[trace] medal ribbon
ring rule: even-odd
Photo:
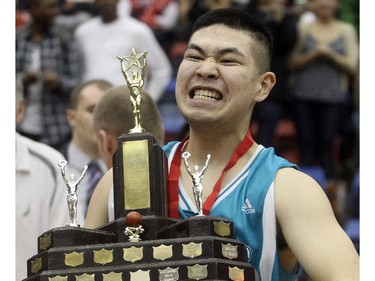
[[[173,158],[171,164],[170,172],[168,177],[169,195],[169,216],[175,218],[181,218],[178,210],[179,197],[178,196],[179,191],[178,182],[180,176],[181,154],[181,149],[189,138],[185,138],[178,146],[175,153]],[[206,200],[203,205],[203,211],[204,215],[208,215],[220,191],[222,182],[225,172],[232,168],[243,155],[251,148],[254,142],[249,130],[245,137],[237,147],[229,162],[227,164],[223,170],[211,193]]]

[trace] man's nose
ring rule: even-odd
[[[218,72],[217,63],[214,58],[206,58],[206,59],[202,61],[196,71],[196,74],[201,77],[206,78],[215,78],[218,76]]]

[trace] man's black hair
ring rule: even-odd
[[[254,15],[249,13],[242,9],[238,8],[223,8],[221,9],[215,9],[207,12],[199,17],[195,22],[192,30],[192,34],[201,29],[215,24],[223,24],[231,28],[241,30],[247,31],[254,36],[256,40],[260,42],[263,46],[267,48],[268,52],[266,53],[267,59],[269,61],[272,53],[273,43],[273,38],[268,28]]]

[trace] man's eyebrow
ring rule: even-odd
[[[220,56],[224,55],[228,53],[230,53],[238,55],[242,57],[245,57],[243,53],[237,48],[233,47],[227,47],[229,48],[225,48],[218,50],[215,54],[216,56]],[[202,54],[205,54],[204,50],[199,46],[193,43],[189,44],[186,50],[192,49],[197,51]]]

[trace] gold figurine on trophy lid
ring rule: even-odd
[[[129,130],[129,133],[141,133],[145,131],[141,126],[141,116],[140,112],[141,108],[141,102],[142,98],[141,93],[144,83],[145,76],[147,67],[146,57],[148,52],[146,51],[142,53],[136,53],[134,48],[132,48],[131,54],[127,56],[117,56],[121,63],[121,69],[123,74],[131,93],[131,97],[130,97],[133,110],[135,127]]]

